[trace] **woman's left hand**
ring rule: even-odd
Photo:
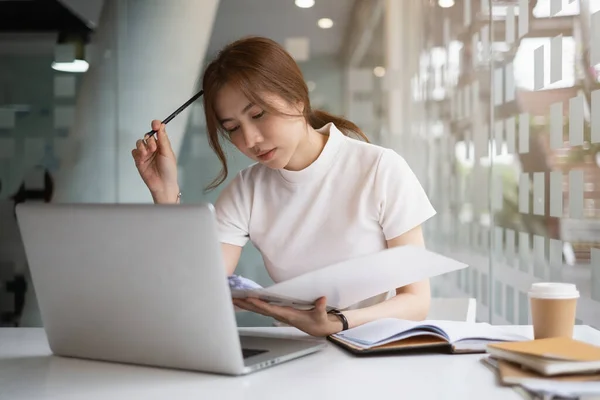
[[[327,314],[326,309],[326,297],[321,297],[315,303],[315,307],[311,310],[305,311],[296,309],[292,307],[273,305],[255,298],[239,299],[233,299],[234,305],[240,308],[274,318],[279,321],[297,328],[312,336],[319,336],[324,337],[338,332],[342,330],[342,322],[334,315]]]

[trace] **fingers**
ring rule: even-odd
[[[144,140],[143,138],[136,141],[136,148],[132,150],[132,155],[134,159],[136,164],[142,163],[148,159],[157,149],[156,139],[145,136]]]
[[[146,136],[145,135],[144,139],[147,149],[150,154],[154,153],[157,149],[157,140],[155,136],[150,137]]]
[[[170,156],[174,156],[174,153],[172,149],[171,144],[166,131],[166,125],[159,120],[153,120],[151,123],[152,130],[156,131],[156,134],[152,136],[158,143],[150,143],[150,151],[153,152],[158,149],[161,155]],[[154,144],[157,144],[156,148],[154,148]]]
[[[270,317],[273,315],[270,315],[266,312],[255,306],[249,302],[244,300],[234,299],[233,304],[239,308],[256,313],[266,316]]]
[[[257,312],[261,313],[264,315],[270,316],[278,320],[289,324],[294,318],[299,313],[303,313],[303,311],[300,311],[288,306],[283,306],[273,305],[267,302],[258,299],[252,298],[248,298],[245,302],[250,304],[250,306],[258,310]]]
[[[147,157],[148,153],[148,149],[146,144],[143,139],[140,139],[136,141],[136,149],[140,159],[144,159]]]
[[[162,152],[160,153],[166,155],[173,152],[172,151],[172,150],[170,141],[166,132],[166,128],[165,124],[161,124],[156,135],[156,140],[158,141],[158,145],[159,149]]]
[[[326,301],[326,297],[320,297],[315,303],[315,307],[314,311],[318,312],[319,313],[325,313],[326,311],[327,302]]]
[[[153,130],[158,131],[154,136],[144,135],[144,138],[136,141],[136,148],[132,150],[131,154],[137,164],[145,161],[154,153],[158,150],[159,146],[158,140],[161,135],[163,138],[163,144],[167,144],[167,151],[172,152],[167,135],[166,134],[165,125],[158,120],[152,120],[151,125]]]

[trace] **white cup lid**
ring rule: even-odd
[[[533,283],[529,291],[529,297],[532,298],[559,299],[563,299],[578,298],[580,294],[576,288],[575,284],[565,283],[558,283],[549,282],[545,283]]]

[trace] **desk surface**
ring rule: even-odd
[[[334,398],[339,399],[397,398],[440,399],[522,399],[514,390],[497,386],[494,374],[478,361],[485,355],[426,355],[356,358],[331,344],[323,351],[245,376],[237,377],[65,358],[51,355],[43,328],[2,328],[0,332],[0,399],[130,399],[134,398],[155,399],[269,399],[282,396],[286,399]],[[575,338],[600,345],[600,332],[588,326],[576,326]],[[300,336],[304,334],[292,328],[240,328],[241,331],[258,331],[269,335]],[[512,331],[532,337],[532,329],[528,326],[509,326]]]

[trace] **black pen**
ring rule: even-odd
[[[191,98],[185,103],[170,115],[161,123],[166,124],[169,122],[181,112],[201,96],[203,95],[203,90],[200,90],[198,93]],[[155,130],[151,130],[146,134],[148,138],[157,133]]]

